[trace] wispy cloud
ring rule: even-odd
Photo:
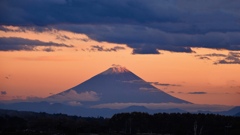
[[[194,56],[200,58],[198,59],[207,60],[211,60],[210,56],[211,57],[225,57],[228,55],[216,53],[212,53],[210,54],[204,54],[196,55]]]
[[[196,57],[200,57],[204,56],[209,57],[226,57],[228,55],[216,53],[210,53],[212,54],[207,54],[199,55],[195,55]]]
[[[1,91],[0,94],[3,95],[7,95],[7,92],[5,91]]]
[[[161,86],[170,86],[179,87],[183,85],[175,84],[164,83],[154,82],[148,82],[151,84]]]
[[[199,91],[195,91],[197,92],[189,92],[186,94],[207,94],[207,92]]]
[[[141,80],[135,80],[123,81],[125,83],[129,83],[140,84],[144,84],[148,83],[144,81],[140,79]]]
[[[75,90],[71,90],[63,93],[48,97],[47,100],[47,101],[56,102],[65,102],[69,101],[67,102],[74,101],[98,101],[100,98],[98,94],[96,92],[92,91],[87,91],[79,93],[78,94]]]
[[[211,60],[209,57],[205,56],[199,56],[199,59],[206,60]]]
[[[115,46],[111,48],[106,48],[102,46],[97,45],[93,45],[93,47],[92,45],[90,51],[98,51],[111,52],[113,51],[116,52],[120,50],[125,50],[125,48],[121,46]]]
[[[0,37],[0,51],[19,51],[23,50],[28,51],[34,51],[39,50],[35,47],[46,47],[48,48],[44,48],[43,51],[48,51],[46,52],[53,51],[54,50],[50,47],[74,47],[71,45],[61,44],[53,42],[45,42],[38,40],[33,40],[24,38],[14,37]]]
[[[229,52],[227,55],[223,54],[219,54],[215,53],[209,54],[195,55],[195,57],[198,57],[200,59],[207,60],[211,60],[211,57],[217,57],[220,59],[216,61],[215,60],[214,64],[240,64],[240,52],[236,51],[237,52]]]
[[[225,58],[215,62],[214,64],[240,64],[240,52],[229,52],[229,53]]]
[[[175,91],[168,91],[168,93],[175,93]]]
[[[153,92],[159,92],[159,89],[155,88],[142,87],[140,88],[139,89],[139,90]]]

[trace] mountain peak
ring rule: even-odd
[[[103,74],[116,74],[130,72],[129,70],[124,67],[120,65],[117,65],[113,64],[112,67],[111,67],[102,73]]]

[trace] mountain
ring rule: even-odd
[[[96,116],[110,117],[116,113],[140,111],[141,112],[147,112],[151,114],[161,112],[165,112],[169,113],[174,112],[179,112],[181,113],[186,111],[179,109],[175,107],[159,108],[150,109],[148,106],[149,104],[153,105],[157,105],[159,103],[176,103],[182,104],[182,103],[190,105],[192,103],[172,96],[153,86],[136,75],[124,67],[115,65],[110,68],[82,83],[76,86],[66,90],[62,92],[39,100],[34,102],[30,101],[7,103],[0,103],[0,109],[6,109],[22,111],[45,112],[54,114],[55,113],[62,113],[70,115],[86,116],[91,116],[98,117]]]
[[[239,112],[234,115],[240,117],[240,112]]]
[[[229,116],[238,115],[236,114],[240,113],[240,106],[235,106],[237,107],[234,107],[231,109],[227,111],[218,112],[218,114],[225,115],[231,115]]]
[[[76,86],[55,95],[50,96],[45,100],[52,101],[58,101],[71,102],[78,103],[85,106],[114,103],[171,103],[190,103],[190,102],[174,97],[153,86],[136,75],[124,67],[115,65],[103,72]]]

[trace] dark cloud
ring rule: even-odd
[[[228,55],[216,53],[210,53],[212,54],[208,54],[198,55],[194,55],[197,57],[226,57]]]
[[[125,48],[120,46],[115,46],[111,48],[105,48],[102,46],[96,45],[90,46],[93,47],[89,50],[94,51],[101,51],[110,52],[114,51],[115,52],[121,50],[125,50]]]
[[[60,34],[59,33],[56,35],[56,39],[61,41],[74,40],[79,40],[85,42],[87,42],[91,40],[92,39],[86,38],[82,38],[70,37],[66,35]],[[46,31],[50,31],[51,33],[51,30],[49,29],[44,30]],[[21,28],[24,29],[25,31],[25,29],[29,30],[29,29],[25,27],[26,28]],[[53,29],[52,31],[54,31]],[[31,29],[30,30],[31,32]]]
[[[209,57],[205,56],[199,56],[199,59],[206,60],[211,60]]]
[[[72,39],[71,38],[65,35],[57,35],[56,38],[58,40],[64,41],[68,40]]]
[[[195,57],[198,57],[200,59],[211,60],[210,56],[211,57],[218,57],[221,59],[216,61],[215,60],[214,64],[240,64],[240,52],[234,51],[236,52],[229,52],[228,55],[222,54],[213,53],[211,54],[195,55]]]
[[[6,75],[4,78],[8,80],[11,78],[11,75]]]
[[[195,92],[188,92],[188,94],[207,94],[207,92],[204,92],[199,91]]]
[[[123,0],[119,1],[103,0],[98,1],[94,0],[37,0],[33,1],[27,0],[21,0],[21,2],[14,0],[1,0],[0,5],[0,25],[11,25],[31,28],[37,27],[36,31],[43,30],[38,27],[52,28],[87,34],[91,38],[98,41],[103,41],[126,44],[133,49],[133,54],[159,54],[158,50],[165,50],[175,52],[183,52],[192,53],[192,47],[198,47],[218,49],[240,50],[240,9],[238,5],[240,5],[240,1],[218,0],[196,0],[192,1],[188,0],[168,0],[151,0],[151,2],[144,0],[132,1],[134,0]],[[3,31],[5,27],[0,27]]]
[[[151,48],[145,47],[143,48],[134,48],[132,54],[160,54],[158,50],[155,48]]]
[[[38,40],[32,40],[23,38],[13,37],[0,37],[0,51],[17,51],[24,50],[29,51],[36,50],[36,47],[40,46],[47,47],[53,46],[60,47],[73,47],[73,46],[62,44],[51,42],[45,42]],[[50,48],[46,48],[42,51],[48,51],[46,52],[52,51],[54,51]]]
[[[7,95],[7,92],[5,91],[1,91],[1,95]]]
[[[54,52],[55,50],[50,47],[42,49],[42,51],[50,52]]]
[[[176,93],[174,91],[170,91],[167,93]]]
[[[229,52],[229,53],[225,58],[214,63],[215,64],[240,64],[240,52]]]
[[[153,82],[149,82],[150,84],[162,86],[175,86],[180,87],[182,85],[176,84],[171,84],[165,83]]]

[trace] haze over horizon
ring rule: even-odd
[[[201,0],[191,1],[185,0],[181,1],[173,0],[151,0],[151,2],[146,0],[134,1],[130,0],[112,1],[103,0],[99,1],[69,0],[51,0],[33,1],[23,0],[20,2],[13,0],[2,0],[0,3],[0,102],[7,100],[15,100],[44,98],[61,92],[79,84],[100,73],[115,64],[123,66],[154,86],[175,97],[197,104],[203,104],[236,106],[240,106],[240,21],[240,7],[239,9],[240,1],[215,0],[209,1]]]

